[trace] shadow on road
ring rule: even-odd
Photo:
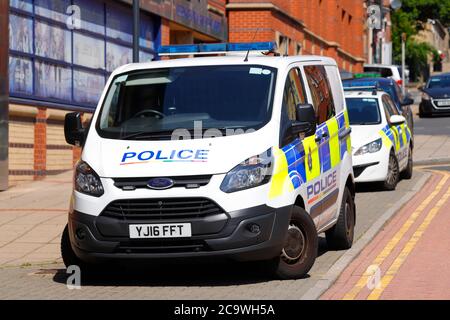
[[[371,182],[373,183],[357,183],[356,186],[356,192],[359,193],[364,193],[383,192],[390,192],[392,191],[387,191],[383,189],[383,187],[382,183],[375,183]]]
[[[184,263],[164,264],[141,266],[106,266],[100,270],[87,273],[82,272],[81,283],[82,286],[165,286],[173,287],[196,286],[229,286],[251,284],[256,284],[273,280],[257,263],[211,262],[205,262],[200,264]],[[58,269],[52,280],[58,283],[66,284],[70,275],[66,273],[66,269]],[[309,278],[308,274],[305,278]]]
[[[200,263],[181,263],[161,264],[129,265],[106,265],[97,271],[86,273],[82,271],[81,286],[170,286],[174,287],[191,286],[230,286],[237,285],[254,284],[276,280],[268,275],[261,263],[252,262],[242,263],[227,261],[203,261]],[[66,273],[66,269],[58,269],[53,277],[53,281],[63,284],[67,284],[67,280],[70,275]],[[319,244],[318,257],[329,251],[327,246],[325,237],[319,236]],[[304,279],[310,278],[308,274]]]

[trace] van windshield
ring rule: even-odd
[[[101,137],[116,139],[139,139],[143,140],[170,139],[173,131],[178,129],[187,131],[215,129],[224,131],[230,129],[257,130],[270,121],[276,76],[276,69],[264,66],[250,65],[225,65],[220,66],[179,67],[149,70],[121,75],[114,79],[106,96],[97,124],[97,130]]]

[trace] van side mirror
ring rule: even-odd
[[[296,106],[296,121],[292,121],[292,133],[296,135],[302,133],[306,136],[310,136],[316,133],[316,114],[313,105],[309,104],[300,104]]]
[[[82,125],[81,117],[81,113],[77,112],[72,112],[74,113],[69,113],[65,115],[64,131],[66,142],[71,145],[80,146],[84,145],[85,135],[85,130]]]

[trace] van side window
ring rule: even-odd
[[[293,68],[289,73],[285,85],[283,99],[283,103],[286,107],[286,110],[288,114],[288,118],[291,120],[296,120],[296,106],[299,104],[305,104],[306,102],[304,87],[301,79],[300,72],[298,68]]]
[[[329,81],[327,77],[326,71],[324,66],[305,66],[304,68],[306,76],[311,93],[313,101],[313,105],[316,111],[317,124],[320,124],[335,116],[335,109],[333,97],[330,86]]]
[[[299,104],[306,104],[306,96],[304,87],[299,68],[292,68],[288,74],[285,84],[283,96],[282,112],[281,116],[280,135],[280,145],[285,146],[297,138],[290,133],[291,122],[296,120],[296,106]]]

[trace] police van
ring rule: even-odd
[[[83,128],[80,113],[69,113],[65,120],[65,135],[68,143],[83,146],[81,160],[76,164],[68,224],[62,235],[61,248],[64,264],[89,268],[97,264],[110,261],[173,261],[170,259],[221,258],[242,261],[258,261],[274,275],[283,279],[302,277],[311,269],[318,251],[318,234],[325,232],[329,247],[346,250],[352,246],[355,221],[354,189],[349,122],[339,71],[334,59],[317,56],[279,56],[274,43],[170,45],[161,48],[160,55],[206,56],[191,58],[169,59],[123,66],[112,73],[88,128]]]

